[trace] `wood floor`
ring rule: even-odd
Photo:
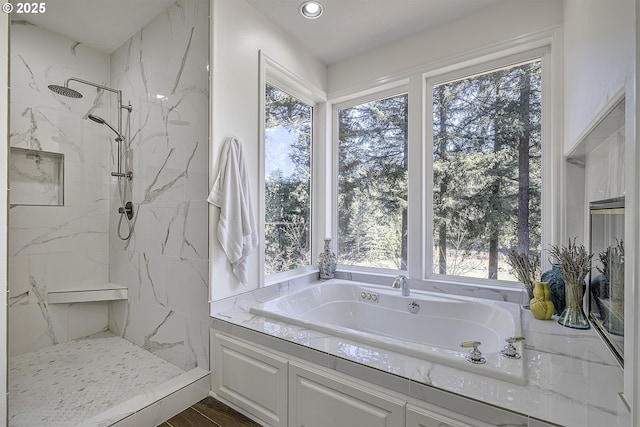
[[[163,423],[158,427],[260,427],[260,425],[229,407],[209,396]]]

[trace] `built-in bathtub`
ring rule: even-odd
[[[526,384],[524,357],[517,359],[507,358],[500,353],[506,344],[505,338],[521,336],[520,306],[514,303],[412,290],[410,296],[402,296],[399,289],[359,282],[333,279],[252,307],[252,313],[412,356],[517,384]],[[461,347],[461,342],[481,341],[479,348],[487,362],[483,364],[472,364],[466,357],[470,349]],[[522,344],[516,344],[518,352],[522,354],[524,350]],[[417,313],[410,313],[410,305],[413,312],[419,306]]]

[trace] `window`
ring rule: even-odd
[[[541,83],[541,59],[433,85],[433,243],[433,274],[514,280],[504,260],[507,249],[515,248],[522,253],[540,254],[541,242]]]
[[[360,104],[338,110],[338,255],[340,264],[347,265],[406,270],[407,259],[408,129],[408,94],[403,94]]]
[[[265,111],[265,144],[264,151],[265,183],[264,188],[265,200],[264,265],[265,275],[293,270],[311,264],[311,217],[310,213],[311,195],[311,154],[313,107],[270,84],[266,84]]]

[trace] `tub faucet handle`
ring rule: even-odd
[[[500,353],[504,356],[508,358],[516,359],[520,359],[521,357],[520,353],[518,353],[514,345],[515,342],[524,341],[526,337],[521,336],[509,337],[504,340],[508,343]]]
[[[466,359],[470,362],[476,364],[482,364],[486,363],[486,359],[478,349],[481,344],[481,341],[464,341],[459,345],[463,348],[468,348],[472,347],[472,350],[466,355]]]

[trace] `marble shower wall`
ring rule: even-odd
[[[49,304],[46,299],[48,291],[75,289],[87,285],[108,283],[109,201],[110,136],[105,128],[85,119],[87,114],[93,112],[101,116],[109,113],[109,99],[90,86],[71,85],[85,94],[83,99],[71,99],[55,94],[47,89],[48,84],[62,84],[71,76],[103,84],[109,84],[109,56],[62,36],[25,22],[13,21],[11,25],[11,51],[10,146],[37,151],[41,150],[64,155],[64,206],[32,206],[21,204],[56,198],[50,191],[57,192],[57,186],[50,183],[49,165],[39,161],[45,157],[28,156],[21,162],[11,162],[14,195],[10,198],[21,203],[9,205],[9,352],[12,356],[80,337],[106,329],[108,324],[107,303]],[[36,186],[43,192],[31,201]],[[16,177],[34,184],[18,185]]]
[[[117,183],[112,183],[110,189],[110,255],[109,272],[112,282],[129,287],[129,302],[110,302],[109,328],[116,333],[124,333],[125,338],[184,369],[197,366],[208,369],[208,206],[206,200],[208,193],[209,0],[180,0],[145,26],[111,56],[111,85],[122,89],[124,104],[130,102],[133,107],[128,134],[131,143],[127,160],[134,177],[127,191],[133,202],[135,211],[133,237],[128,241],[120,241],[115,233],[119,217],[116,213],[119,201]]]

